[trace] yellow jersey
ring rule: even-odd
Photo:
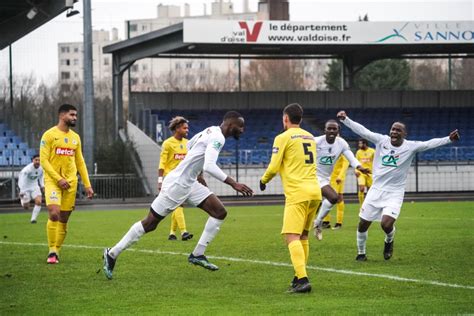
[[[369,169],[372,171],[372,166],[374,158],[375,152],[376,151],[372,148],[368,147],[366,150],[358,149],[356,153],[356,159],[360,162],[362,167]]]
[[[347,170],[349,166],[349,162],[345,156],[341,155],[335,163],[333,171],[331,175],[331,180],[334,179],[334,180],[339,179],[343,181],[345,180]]]
[[[312,134],[300,128],[290,128],[276,137],[273,144],[271,161],[266,171],[261,179],[262,183],[267,184],[278,172],[281,177],[287,205],[312,200],[321,200],[321,190],[316,175],[316,145]]]
[[[172,136],[165,140],[162,145],[162,150],[160,156],[159,168],[164,170],[163,176],[165,176],[172,170],[176,168],[179,164],[185,157],[187,153],[187,144],[188,140],[184,138],[179,140]]]
[[[86,165],[82,153],[80,136],[71,129],[67,132],[63,132],[56,126],[46,131],[42,136],[40,146],[40,162],[44,172],[46,182],[52,182],[57,183],[60,179],[64,179],[70,184],[72,189],[77,189],[72,184],[77,183],[77,173],[79,172],[85,188],[91,187]]]

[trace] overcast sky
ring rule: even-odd
[[[345,0],[290,0],[290,19],[294,21],[353,21],[367,13],[371,21],[425,21],[474,20],[474,0],[391,0],[371,0],[367,1]],[[62,14],[54,19],[16,42],[12,44],[13,58],[13,68],[15,74],[26,74],[33,73],[39,78],[47,82],[54,82],[57,77],[57,42],[63,42],[82,41],[82,14],[67,18]],[[203,15],[203,3],[207,3],[207,11],[210,12],[210,1],[192,0],[92,0],[92,14],[93,28],[109,30],[114,27],[119,28],[119,37],[124,38],[124,21],[133,19],[154,18],[157,14],[157,7],[158,3],[180,5],[188,2],[191,7],[191,15]],[[0,77],[8,77],[8,47],[0,51]],[[242,12],[242,0],[233,0],[235,12]],[[256,11],[258,0],[249,0],[251,11]],[[75,4],[75,8],[82,12],[82,0]]]

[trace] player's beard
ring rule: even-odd
[[[66,123],[68,127],[75,127],[77,122],[78,121],[73,120],[75,121],[67,121]]]

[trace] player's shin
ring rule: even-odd
[[[41,209],[41,205],[35,205],[32,211],[31,222],[36,221]]]
[[[357,242],[358,254],[366,254],[366,243],[368,236],[368,231],[362,232],[357,231]]]
[[[319,211],[316,219],[314,222],[314,226],[321,227],[322,222],[324,218],[328,215],[330,211],[333,206],[332,202],[331,204],[326,198],[322,203],[321,207]]]
[[[173,213],[174,214],[177,225],[180,230],[181,234],[187,231],[186,228],[185,218],[184,215],[184,211],[183,207],[177,207]]]
[[[55,253],[57,252],[56,245],[57,231],[58,221],[53,221],[49,219],[46,226],[48,243],[49,251],[49,253]]]
[[[225,220],[221,220],[211,217],[209,217],[208,221],[207,221],[203,232],[193,252],[193,255],[197,257],[198,256],[203,255],[207,247],[212,241],[220,230],[220,227],[224,221]]]
[[[386,234],[385,241],[387,243],[389,243],[393,241],[396,230],[394,225],[393,227],[393,229],[390,233]]]
[[[67,223],[63,223],[59,221],[58,221],[56,233],[56,246],[57,252],[58,254],[60,250],[67,234]]]
[[[145,233],[145,230],[140,220],[133,225],[131,227],[129,230],[123,237],[114,247],[110,249],[109,254],[113,259],[115,259],[119,256],[121,252],[128,248],[138,241]]]
[[[288,248],[290,253],[291,260],[297,277],[299,279],[306,277],[307,277],[306,267],[305,260],[305,255],[303,246],[301,242],[301,240],[294,240],[288,244]]]
[[[309,259],[309,240],[305,239],[304,239],[300,240],[300,241],[304,251],[305,259],[305,264],[307,264]]]
[[[344,211],[345,207],[344,201],[340,201],[342,202],[337,203],[336,210],[337,208],[337,222],[338,224],[342,224],[344,215]]]
[[[362,191],[358,191],[358,197],[360,206],[362,206],[363,203],[365,198],[365,193]]]

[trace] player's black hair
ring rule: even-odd
[[[243,117],[239,112],[235,111],[229,111],[227,112],[226,112],[223,118],[223,122],[224,121],[231,119],[234,119],[243,118]]]
[[[182,124],[190,122],[188,120],[181,116],[177,116],[173,118],[172,118],[169,123],[169,129],[173,132],[179,127],[182,125]]]
[[[408,130],[406,124],[402,121],[396,120],[398,121],[394,121],[391,126],[393,126],[393,124],[398,123],[403,125],[405,132],[406,133],[408,133]]]
[[[327,121],[326,120],[325,126],[325,128],[327,124],[330,123],[335,123],[338,127],[338,129],[340,129],[340,125],[339,124],[336,120],[332,119],[331,119]]]
[[[74,106],[70,104],[63,104],[59,107],[58,112],[58,114],[65,113],[66,113],[72,110],[77,111],[77,108]]]
[[[40,157],[38,156],[40,155],[37,154],[33,155],[33,157],[31,159],[32,162],[34,159]]]
[[[289,119],[292,124],[300,124],[302,120],[303,114],[303,108],[297,103],[293,103],[288,105],[284,108],[283,113],[287,115]]]
[[[363,143],[367,146],[369,145],[368,142],[369,141],[363,138],[359,138],[358,141],[358,142],[362,142]]]

